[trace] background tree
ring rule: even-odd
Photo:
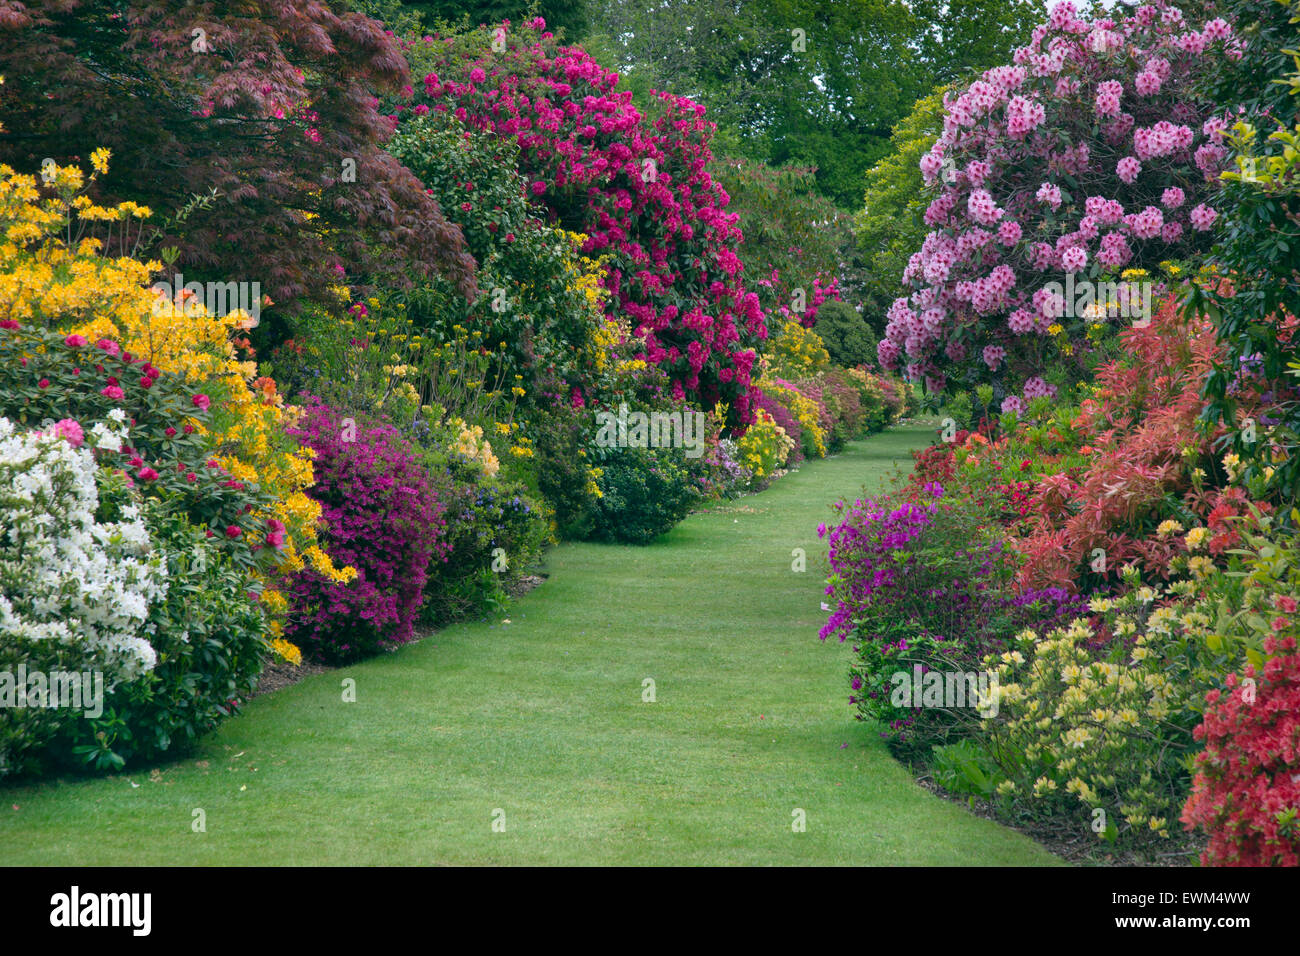
[[[399,46],[374,19],[327,4],[250,0],[237,6],[162,0],[93,3],[76,0],[0,0],[0,105],[7,132],[0,140],[0,160],[20,169],[40,168],[42,161],[84,159],[101,146],[113,151],[111,168],[97,183],[102,198],[148,204],[161,219],[186,206],[196,194],[216,193],[215,201],[192,211],[182,228],[173,216],[155,237],[151,253],[172,245],[188,278],[255,281],[279,304],[303,296],[327,296],[329,286],[397,260],[413,275],[446,274],[466,295],[474,290],[474,263],[459,234],[416,178],[383,149],[393,124],[375,110],[374,91],[399,90],[408,78]]]
[[[920,247],[928,228],[921,219],[929,200],[919,165],[920,160],[939,136],[943,123],[942,88],[918,101],[908,116],[896,126],[891,139],[891,153],[867,171],[865,201],[854,217],[853,229],[866,265],[862,285],[863,316],[878,337],[883,333],[888,309],[899,293],[901,277],[911,254]]]
[[[906,4],[898,0],[661,0],[649,6],[626,4],[618,0],[592,0],[592,34],[587,47],[617,70],[636,94],[667,87],[703,103],[719,127],[717,151],[778,165],[791,164],[815,167],[818,191],[847,210],[859,204],[864,171],[887,153],[892,129],[924,92],[945,81],[1004,61],[1013,47],[1027,40],[1032,4],[1024,0],[969,0],[957,3]]]

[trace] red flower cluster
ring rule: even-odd
[[[1203,723],[1193,733],[1206,747],[1200,755],[1192,793],[1180,817],[1187,828],[1202,827],[1211,838],[1202,858],[1203,865],[1260,866],[1300,866],[1300,656],[1294,636],[1265,638],[1264,651],[1271,656],[1260,672],[1248,665],[1243,679],[1230,674],[1226,692],[1210,691]],[[1295,622],[1283,616],[1279,630],[1292,630]]]

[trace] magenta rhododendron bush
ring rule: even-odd
[[[470,125],[514,138],[520,148],[519,167],[529,181],[529,193],[564,227],[587,235],[583,253],[614,257],[604,282],[611,293],[607,307],[610,315],[630,317],[637,335],[646,338],[642,358],[668,372],[675,396],[713,405],[728,402],[733,423],[749,422],[754,392],[750,379],[758,342],[767,335],[758,295],[746,290],[736,249],[742,238],[734,215],[724,212],[729,197],[705,170],[713,124],[705,120],[705,107],[670,93],[658,93],[660,115],[651,119],[633,105],[631,92],[615,92],[618,75],[605,69],[579,47],[560,47],[538,18],[518,27],[508,25],[494,33],[494,45],[466,45],[463,38],[428,41],[445,47],[409,111],[449,110]]]
[[[955,372],[971,378],[1005,377],[1010,392],[1040,375],[1040,340],[1055,322],[1080,345],[1089,324],[1127,311],[1131,303],[1120,295],[1117,308],[1088,308],[1093,301],[1116,298],[1084,284],[1194,253],[1205,246],[1216,216],[1211,193],[1229,152],[1222,135],[1231,120],[1192,92],[1194,82],[1213,58],[1240,55],[1229,24],[1217,18],[1200,25],[1188,22],[1180,11],[1160,1],[1133,8],[1130,16],[1083,20],[1072,2],[1057,3],[1010,65],[991,69],[962,92],[947,96],[943,132],[919,163],[926,182],[936,193],[923,218],[932,229],[907,266],[902,280],[911,293],[894,301],[878,354],[884,368],[905,366],[911,378],[938,392]],[[1036,383],[1024,399],[1049,392]]]

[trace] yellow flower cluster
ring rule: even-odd
[[[501,467],[499,461],[493,453],[490,443],[485,439],[482,427],[477,425],[470,426],[460,418],[451,418],[447,424],[457,436],[455,442],[451,446],[451,450],[481,464],[489,477],[495,476]]]
[[[1170,781],[1179,776],[1178,750],[1191,746],[1190,728],[1197,703],[1216,679],[1211,672],[1198,670],[1198,648],[1217,648],[1211,613],[1190,597],[1194,589],[1183,579],[1159,589],[1138,588],[1118,598],[1094,598],[1088,610],[1107,617],[1113,633],[1132,639],[1124,659],[1098,660],[1088,648],[1095,635],[1086,618],[1042,636],[1030,629],[1020,633],[1015,641],[1027,653],[1019,662],[1012,653],[985,660],[998,674],[1000,715],[984,722],[996,751],[1023,756],[1023,764],[997,787],[1000,794],[1013,800],[1052,801],[1058,793],[1083,805],[1083,820],[1099,808],[1125,822],[1136,836],[1168,837],[1167,820],[1178,815],[1183,795]]]
[[[758,409],[754,421],[737,443],[739,462],[758,479],[767,479],[785,463],[794,448],[794,442],[780,425],[763,409]]]
[[[791,320],[785,323],[777,334],[769,340],[767,355],[773,374],[779,377],[803,379],[812,378],[830,368],[831,364],[830,357],[820,336],[812,328],[805,328],[799,321]]]
[[[300,666],[302,662],[302,654],[300,649],[295,645],[288,641],[278,637],[271,642],[271,648],[282,660],[295,666]]]

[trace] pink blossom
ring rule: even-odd
[[[1207,231],[1211,229],[1217,217],[1217,212],[1203,203],[1201,203],[1191,210],[1190,217],[1192,227],[1199,231]]]

